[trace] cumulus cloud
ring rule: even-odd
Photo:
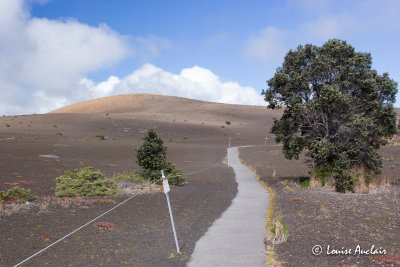
[[[75,89],[80,81],[87,73],[108,67],[127,57],[130,49],[127,38],[110,29],[106,24],[95,27],[80,23],[74,19],[54,20],[32,18],[28,11],[27,2],[20,0],[0,0],[0,114],[14,114],[40,112],[45,112],[51,109],[81,98],[86,93]]]
[[[389,37],[393,39],[393,33],[400,33],[400,17],[397,12],[400,8],[400,2],[396,0],[387,0],[377,1],[373,0],[353,1],[341,1],[323,0],[319,1],[307,0],[298,1],[296,0],[288,0],[287,4],[288,10],[295,10],[308,18],[299,24],[294,28],[279,28],[268,26],[256,34],[249,37],[243,53],[245,58],[258,61],[272,65],[276,65],[278,57],[280,59],[278,63],[282,62],[285,54],[289,49],[295,49],[298,44],[312,43],[318,45],[323,43],[332,38],[338,38],[348,40],[359,38],[364,38],[371,42]]]
[[[245,58],[250,59],[255,59],[259,60],[263,62],[275,62],[282,59],[287,51],[287,47],[285,41],[289,35],[287,31],[278,29],[274,27],[269,26],[264,29],[257,35],[250,38],[246,46],[244,53]]]
[[[202,68],[198,66],[182,69],[179,74],[174,74],[163,70],[151,64],[146,64],[122,79],[112,76],[103,82],[96,84],[92,81],[85,78],[81,80],[81,86],[92,92],[92,97],[95,98],[118,94],[137,93],[143,92],[166,95],[171,95],[201,100],[224,103],[256,105],[265,105],[263,98],[254,88],[250,87],[242,86],[235,82],[222,82],[218,76],[208,69]]]
[[[150,64],[146,64],[129,75],[122,78],[110,76],[107,80],[97,83],[85,77],[90,73],[113,65],[129,56],[136,56],[136,60],[145,62],[157,57],[164,49],[169,49],[172,45],[168,39],[152,35],[141,37],[123,36],[103,24],[96,27],[81,23],[73,18],[54,20],[32,17],[29,12],[29,3],[36,3],[45,4],[48,0],[0,0],[0,114],[12,115],[17,114],[44,113],[81,100],[120,94],[143,92],[178,96],[210,101],[239,104],[264,104],[262,97],[253,88],[242,86],[235,82],[223,82],[212,71],[197,66],[183,69],[178,75],[165,71]]]

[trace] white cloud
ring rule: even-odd
[[[300,44],[310,43],[320,45],[329,39],[336,38],[347,40],[356,40],[360,39],[367,40],[371,43],[388,38],[393,39],[393,34],[400,32],[400,16],[397,14],[400,9],[400,1],[394,0],[387,0],[377,1],[373,0],[353,1],[342,1],[322,0],[318,1],[310,0],[288,0],[287,7],[295,11],[308,18],[299,23],[292,28],[279,28],[268,26],[255,35],[250,36],[245,47],[244,52],[245,58],[250,59],[257,60],[267,64],[276,66],[282,62],[285,54],[291,49],[295,49]]]
[[[78,83],[87,73],[108,67],[125,58],[129,55],[130,49],[127,38],[115,32],[105,25],[94,27],[84,24],[72,19],[62,20],[53,20],[32,18],[28,11],[28,4],[22,0],[0,0],[0,114],[13,114],[45,112],[65,104],[73,102],[85,96],[84,92],[78,90]],[[38,1],[45,4],[45,1]]]
[[[138,93],[144,92],[149,93],[178,96],[195,99],[215,102],[237,104],[260,105],[265,105],[263,98],[254,88],[242,86],[235,82],[223,82],[210,70],[196,66],[189,68],[182,69],[179,74],[174,74],[163,70],[151,64],[145,64],[142,67],[126,77],[120,80],[116,77],[112,76],[106,81],[96,84],[86,78],[81,81],[81,86],[85,87],[92,92],[92,97],[94,98],[117,94]]]
[[[267,27],[261,31],[259,35],[251,37],[248,42],[245,49],[244,53],[245,59],[255,59],[259,60],[263,62],[274,62],[282,60],[283,57],[287,51],[287,47],[285,41],[289,35],[286,31],[278,29],[274,27]]]
[[[45,4],[48,0],[0,0],[0,114],[15,114],[42,113],[82,100],[118,94],[144,92],[179,96],[203,100],[240,104],[265,104],[262,98],[252,87],[244,87],[234,82],[223,82],[209,70],[196,66],[184,69],[178,74],[173,74],[149,64],[145,64],[130,75],[121,79],[115,76],[111,76],[104,82],[96,83],[85,77],[91,72],[108,67],[129,56],[135,55],[138,61],[146,61],[156,58],[163,50],[171,48],[171,42],[166,38],[150,35],[143,37],[122,36],[103,24],[96,27],[81,23],[73,19],[51,20],[44,18],[31,17],[29,13],[29,3],[40,3]]]

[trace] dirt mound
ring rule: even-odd
[[[228,107],[233,108],[239,105],[221,104],[170,96],[147,94],[129,94],[127,95],[118,95],[101,98],[78,103],[74,104],[55,110],[49,113],[102,113],[106,112],[113,113],[152,113],[175,112],[184,112],[189,111],[189,112],[201,109],[203,110],[217,110],[223,107]]]

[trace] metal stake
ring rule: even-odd
[[[171,206],[169,197],[168,192],[169,191],[165,191],[166,196],[169,210],[171,222],[174,235],[176,246],[177,252],[180,253],[180,251],[177,236],[175,228],[173,216]],[[161,170],[162,174],[163,183],[166,180],[165,177],[163,169],[162,171]]]

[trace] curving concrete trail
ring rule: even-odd
[[[231,205],[213,224],[206,233],[196,244],[195,248],[188,266],[193,267],[222,266],[265,266],[265,248],[264,239],[265,235],[267,211],[269,204],[269,194],[257,180],[253,172],[241,164],[238,155],[238,147],[230,147],[228,153],[231,167],[233,167],[238,185],[238,192]]]

